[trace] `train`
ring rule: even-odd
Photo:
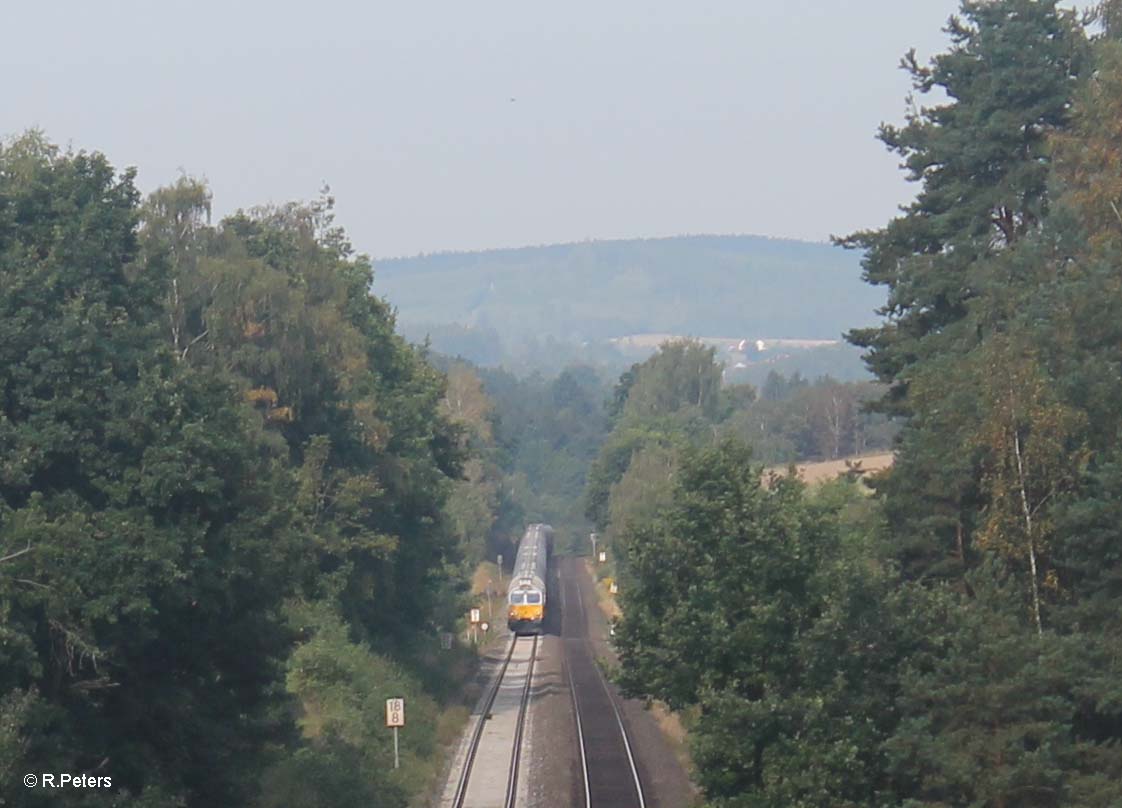
[[[553,549],[553,531],[550,525],[532,524],[527,527],[518,547],[507,596],[508,610],[508,628],[517,635],[541,633],[547,604],[547,573]]]

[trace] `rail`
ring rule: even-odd
[[[563,632],[565,677],[568,681],[577,731],[585,808],[647,808],[639,770],[621,711],[601,669],[587,634],[588,619],[578,584],[570,576],[559,588],[565,627]]]
[[[493,706],[505,679],[517,646],[530,641],[530,652],[525,673],[525,681],[522,686],[519,707],[511,745],[511,753],[504,804],[508,808],[514,808],[517,795],[517,781],[521,755],[522,740],[530,697],[534,663],[537,653],[538,637],[516,637],[512,640],[499,672],[485,700],[482,712],[469,740],[469,745],[452,804],[456,808],[470,808],[466,803],[471,775],[487,722],[491,717]]]

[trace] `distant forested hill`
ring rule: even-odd
[[[484,364],[552,371],[576,360],[621,367],[652,351],[611,345],[608,340],[622,336],[649,333],[734,339],[837,339],[847,329],[876,323],[874,311],[883,301],[881,293],[861,281],[858,255],[829,245],[752,236],[683,236],[669,238],[591,242],[464,253],[445,253],[376,261],[374,291],[398,307],[400,328],[411,340],[429,339],[436,350]],[[863,375],[858,350],[837,345],[832,349],[797,352],[794,363],[768,356],[783,372],[830,373],[848,378]],[[762,377],[771,367],[753,368]]]
[[[658,239],[590,242],[466,253],[446,253],[376,261],[375,291],[397,306],[403,326],[456,324],[495,329],[504,340],[530,334],[567,341],[597,340],[644,332],[834,339],[850,327],[874,323],[873,311],[882,301],[882,295],[861,281],[857,255],[828,245],[750,236],[687,236]]]

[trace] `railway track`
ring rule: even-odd
[[[471,737],[452,803],[453,808],[515,808],[518,796],[518,779],[522,749],[522,742],[531,690],[534,662],[537,653],[538,637],[516,637],[512,639],[498,676],[488,695]]]
[[[615,698],[599,666],[588,638],[587,619],[575,575],[567,575],[562,578],[560,589],[563,620],[564,665],[572,699],[579,747],[584,803],[585,808],[647,808],[641,778],[624,721]]]

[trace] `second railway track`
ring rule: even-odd
[[[568,575],[562,580],[560,589],[564,623],[563,628],[564,660],[572,698],[580,755],[583,801],[586,808],[646,808],[646,800],[639,770],[620,709],[595,657],[588,635],[588,623],[575,575]]]
[[[469,740],[468,750],[460,772],[452,808],[515,808],[518,798],[518,789],[523,737],[529,702],[538,637],[515,636],[512,640],[496,681],[486,698],[482,712]]]

